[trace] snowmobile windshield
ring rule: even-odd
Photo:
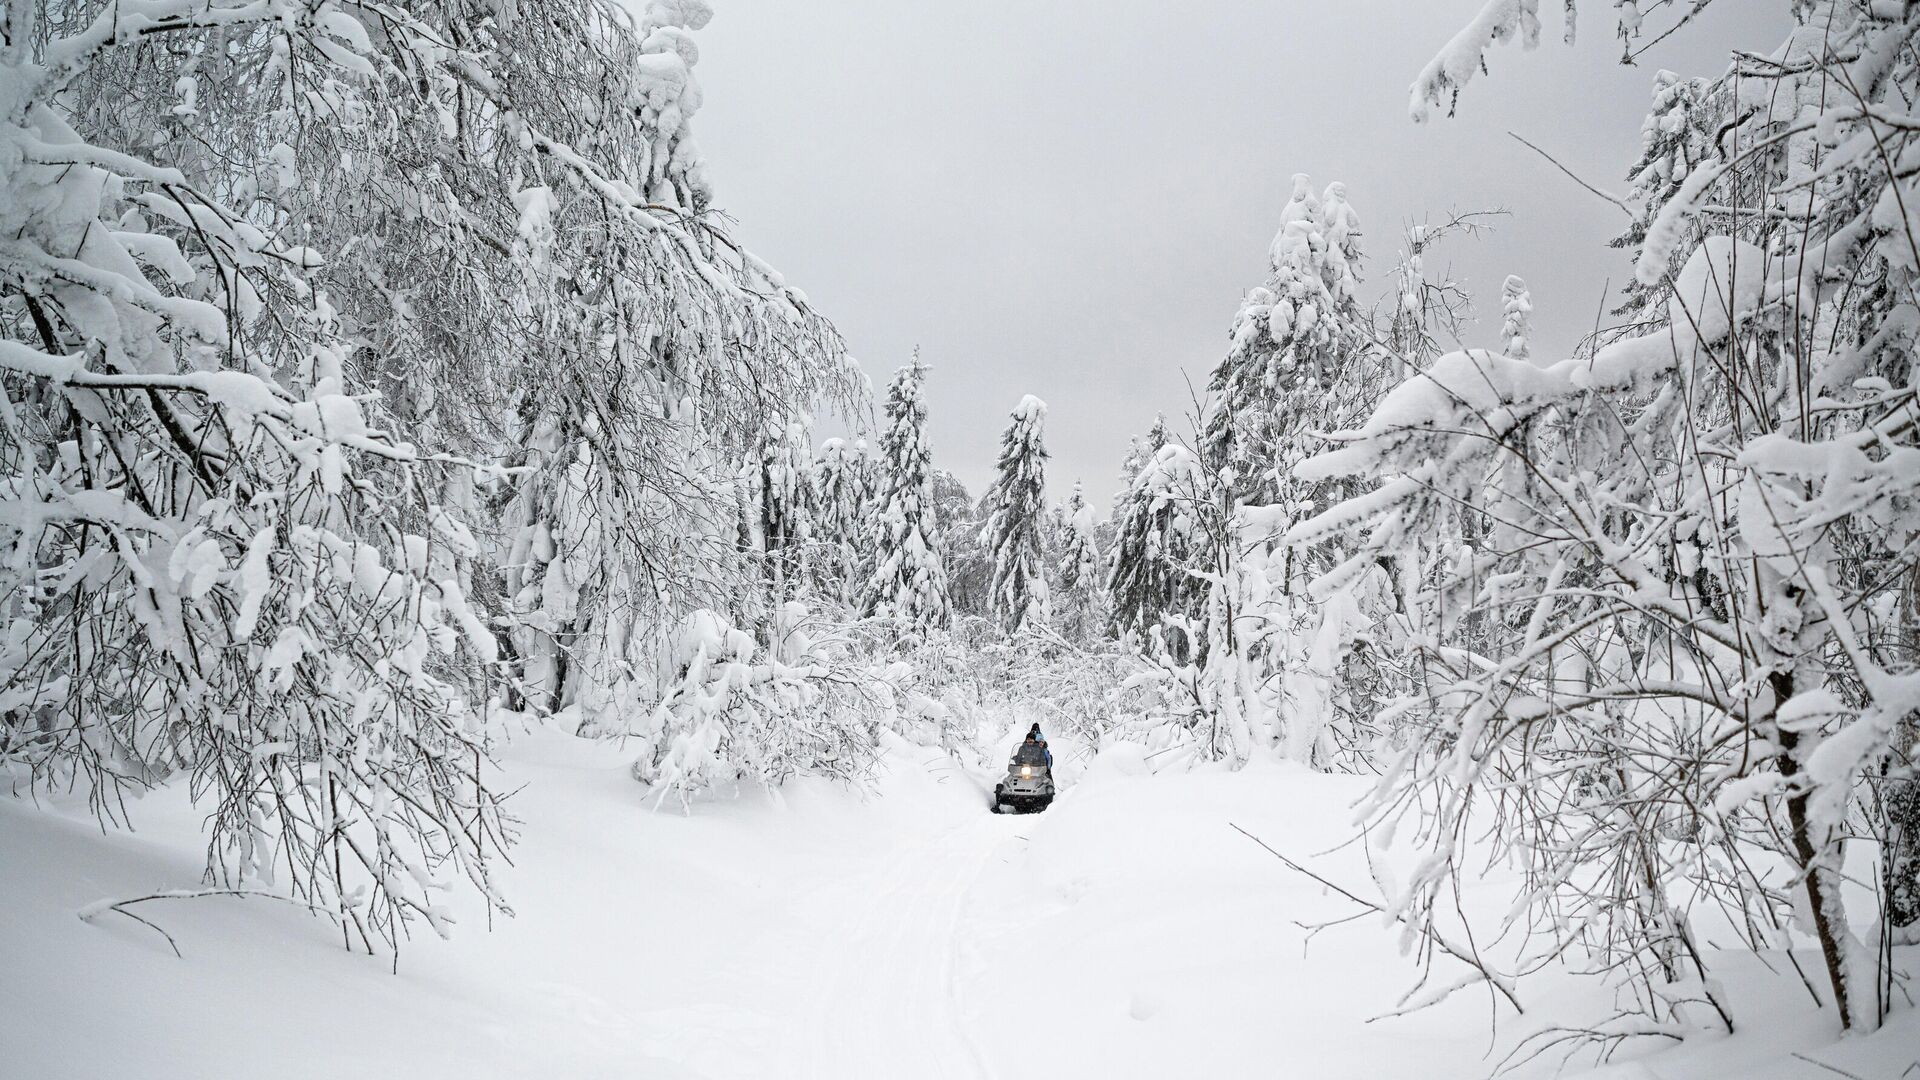
[[[1013,763],[1017,765],[1043,765],[1047,763],[1046,751],[1037,744],[1023,743],[1015,751]]]

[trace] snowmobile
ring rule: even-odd
[[[1043,810],[1049,806],[1055,794],[1055,788],[1047,753],[1042,746],[1024,742],[1014,753],[1006,778],[995,786],[994,812]]]

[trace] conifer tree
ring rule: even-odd
[[[943,629],[952,614],[947,583],[933,518],[932,463],[925,430],[927,414],[922,392],[927,367],[916,354],[911,362],[897,371],[889,387],[886,411],[888,425],[881,439],[881,482],[885,487],[871,535],[876,563],[865,592],[864,612],[896,620],[904,630]]]
[[[1165,413],[1157,413],[1154,422],[1145,436],[1136,435],[1130,438],[1128,451],[1123,459],[1121,475],[1122,487],[1112,500],[1113,518],[1116,522],[1123,516],[1126,501],[1139,474],[1160,450],[1171,441],[1166,425]]]
[[[1091,507],[1084,498],[1082,482],[1076,481],[1071,495],[1064,508],[1062,533],[1061,583],[1064,589],[1078,589],[1091,584],[1097,570],[1099,556],[1095,535],[1095,523]]]
[[[1049,620],[1050,604],[1042,557],[1042,531],[1045,526],[1044,473],[1048,455],[1043,443],[1044,402],[1029,394],[1017,406],[1002,439],[997,478],[986,498],[991,513],[983,536],[994,561],[990,597],[991,610],[1008,633],[1016,633],[1030,624]]]
[[[1275,502],[1289,463],[1302,459],[1310,448],[1309,433],[1336,420],[1340,400],[1352,397],[1363,381],[1349,367],[1364,352],[1361,317],[1355,297],[1360,233],[1358,217],[1346,199],[1344,184],[1330,184],[1323,197],[1315,197],[1306,174],[1295,174],[1293,194],[1283,211],[1281,226],[1270,248],[1270,280],[1247,293],[1233,323],[1229,353],[1216,368],[1209,383],[1210,407],[1204,422],[1203,447],[1211,466],[1230,473],[1236,496],[1256,502]]]
[[[1509,275],[1505,280],[1502,291],[1503,321],[1502,326],[1502,347],[1506,355],[1519,359],[1527,359],[1530,355],[1530,345],[1532,302],[1524,280],[1515,275]]]
[[[1132,636],[1142,647],[1153,630],[1172,619],[1196,615],[1205,601],[1205,590],[1186,569],[1192,550],[1190,523],[1198,486],[1192,478],[1199,473],[1196,456],[1185,446],[1171,441],[1146,462],[1121,502],[1106,586],[1111,607],[1110,622],[1116,636]],[[1190,641],[1184,632],[1168,643],[1180,661],[1187,660]]]
[[[1096,537],[1096,524],[1092,508],[1085,500],[1081,483],[1076,481],[1071,495],[1062,512],[1058,559],[1060,590],[1060,614],[1063,630],[1075,637],[1085,639],[1096,623],[1103,583],[1100,576],[1101,558]]]

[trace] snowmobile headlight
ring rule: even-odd
[[[1032,766],[1023,766],[1021,769],[1021,776],[1024,778],[1031,778],[1034,774],[1034,770]]]

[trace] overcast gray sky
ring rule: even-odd
[[[741,236],[836,322],[877,387],[918,345],[933,368],[928,390],[934,457],[978,495],[990,478],[1006,414],[1028,392],[1049,403],[1050,498],[1063,498],[1078,477],[1104,512],[1130,435],[1147,429],[1157,409],[1179,417],[1225,348],[1228,324],[1244,290],[1263,281],[1267,249],[1295,172],[1345,182],[1364,225],[1370,289],[1384,282],[1406,224],[1464,209],[1510,210],[1491,237],[1456,241],[1435,256],[1475,293],[1482,320],[1472,345],[1497,340],[1499,283],[1511,272],[1529,281],[1536,310],[1536,354],[1566,349],[1594,323],[1606,285],[1626,278],[1625,256],[1603,246],[1626,220],[1619,210],[1580,189],[1505,133],[1520,132],[1601,188],[1623,191],[1655,70],[1714,74],[1732,47],[1772,49],[1788,29],[1782,2],[1722,0],[1631,68],[1619,65],[1610,4],[1587,3],[1578,45],[1563,46],[1554,14],[1536,51],[1497,47],[1453,118],[1419,126],[1407,119],[1406,91],[1420,67],[1481,5],[1482,0],[974,0],[965,4],[905,0],[715,0],[716,18],[699,36],[705,104],[695,122],[722,208],[739,218]]]

